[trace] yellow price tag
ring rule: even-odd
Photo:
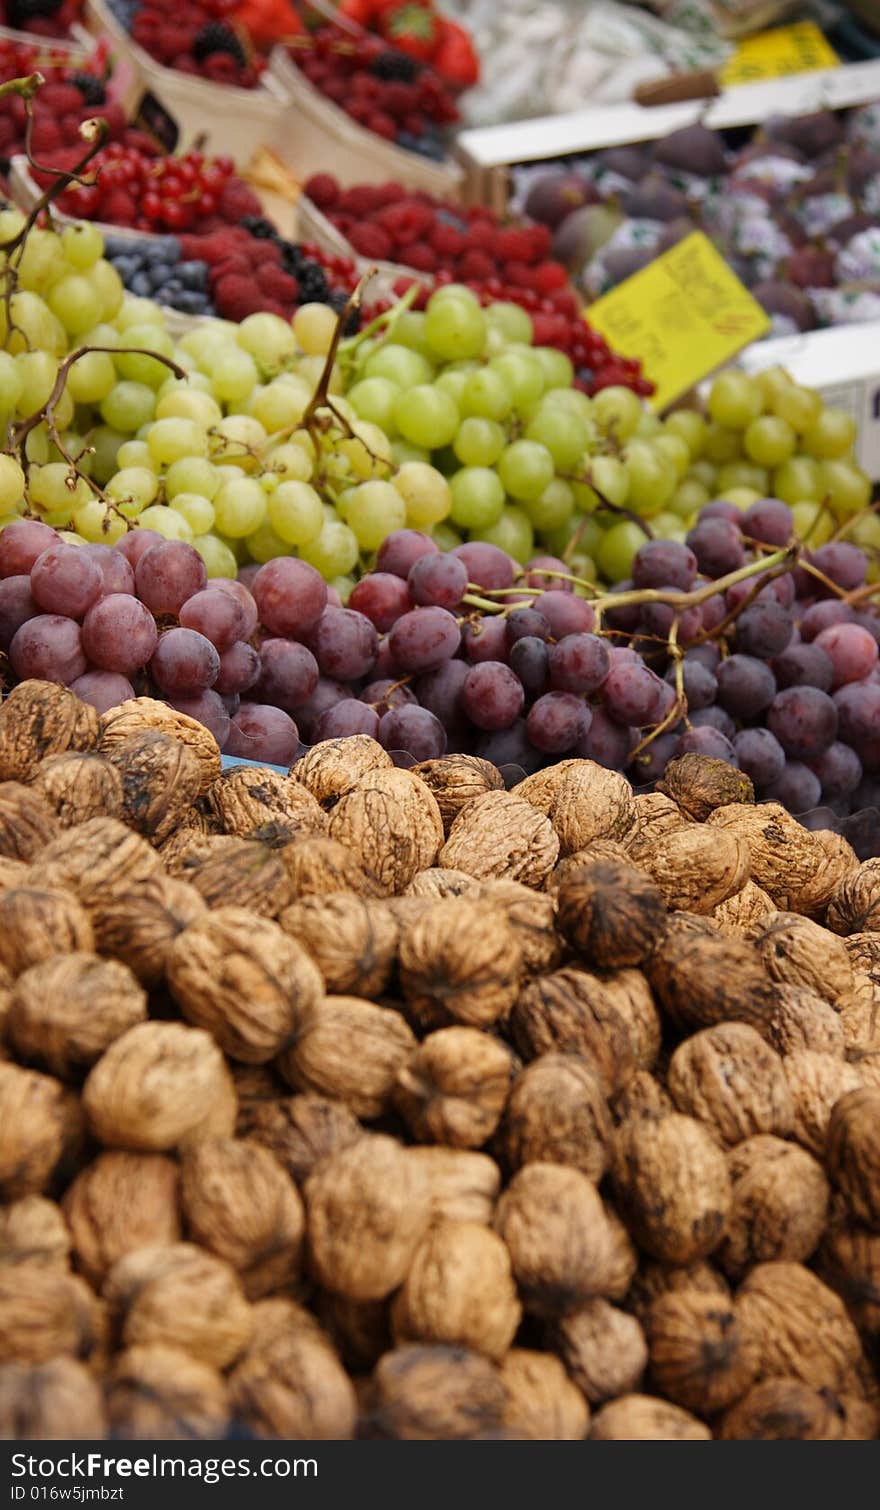
[[[585,313],[589,322],[622,356],[640,359],[646,377],[654,384],[656,390],[649,403],[660,412],[769,330],[771,321],[704,234],[696,231],[590,306]]]
[[[840,60],[817,25],[812,22],[802,22],[760,33],[743,41],[721,71],[721,82],[726,86],[750,83],[778,77],[831,68],[839,66]]]

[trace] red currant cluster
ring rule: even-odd
[[[259,202],[249,187],[234,174],[234,164],[229,157],[207,158],[195,151],[182,156],[152,157],[144,149],[112,144],[97,155],[89,169],[95,173],[95,183],[71,185],[58,200],[60,210],[71,215],[151,232],[181,232],[197,227],[205,233],[237,222],[244,217],[261,213]]]
[[[179,0],[141,0],[130,29],[133,39],[157,61],[178,71],[200,76],[215,83],[253,89],[258,85],[265,64],[246,47],[238,30],[230,24],[229,17],[238,7],[240,0],[187,0],[183,6]]]
[[[108,97],[106,81],[107,60],[101,47],[80,65],[66,52],[50,46],[21,43],[8,38],[0,38],[0,83],[39,71],[46,81],[33,100],[32,151],[41,162],[51,162],[60,148],[76,145],[80,157],[84,149],[79,129],[83,121],[98,114],[106,121],[110,140],[120,140],[126,132],[126,117],[119,104]],[[24,100],[18,94],[0,98],[0,156],[8,158],[25,151],[27,116]]]

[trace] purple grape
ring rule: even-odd
[[[177,615],[185,602],[195,594],[205,588],[207,583],[207,572],[201,557],[194,548],[182,542],[161,539],[140,555],[135,564],[135,581],[138,596],[155,615]]]
[[[715,701],[718,690],[718,682],[714,673],[699,661],[689,661],[684,657],[681,665],[682,681],[688,710],[695,710],[709,706]],[[665,679],[669,685],[675,688],[676,682],[676,670],[673,664],[666,673]]]
[[[150,673],[159,689],[170,696],[191,697],[211,687],[219,674],[219,653],[206,637],[189,628],[171,628],[160,636],[150,663]]]
[[[787,545],[794,532],[794,516],[786,504],[779,499],[769,497],[757,501],[748,508],[742,518],[743,533],[753,539],[765,544],[779,547]]]
[[[870,680],[859,683],[848,683],[832,696],[838,713],[840,738],[857,749],[861,755],[861,745],[877,740],[880,732],[880,685]]]
[[[693,551],[687,546],[675,541],[654,539],[647,542],[638,549],[633,562],[632,575],[633,583],[636,588],[655,588],[670,587],[677,590],[686,591],[692,587],[697,575],[697,560]]]
[[[648,637],[666,642],[677,614],[679,619],[679,627],[678,636],[680,643],[685,644],[698,636],[704,627],[702,614],[699,608],[693,608],[682,611],[667,603],[654,602],[641,605],[641,628]],[[677,591],[673,587],[668,591]]]
[[[775,736],[766,728],[744,729],[735,735],[734,746],[740,767],[751,779],[757,788],[762,789],[774,782],[782,773],[785,765],[785,753]]]
[[[446,610],[438,607],[415,608],[400,618],[390,632],[389,641],[392,655],[399,670],[405,673],[422,673],[435,669],[454,656],[461,643],[461,632],[454,616]]]
[[[736,719],[752,719],[769,707],[777,691],[776,682],[770,667],[763,661],[746,654],[735,654],[720,663],[717,672],[718,700],[722,707]]]
[[[98,565],[103,577],[103,595],[119,593],[131,595],[135,594],[135,580],[133,567],[116,548],[98,543],[88,543],[78,548]]]
[[[255,563],[250,563],[239,568],[237,575],[235,580],[249,591],[252,591],[253,584],[261,568],[259,564]]]
[[[710,727],[723,734],[732,743],[736,733],[736,726],[732,718],[723,708],[716,704],[704,709],[697,710],[689,714],[689,721],[693,727]]]
[[[525,720],[519,717],[509,728],[484,735],[478,742],[475,752],[479,757],[488,761],[503,771],[511,768],[521,770],[524,775],[532,774],[541,768],[545,759],[528,740]]]
[[[309,634],[307,642],[316,660],[322,675],[343,681],[356,681],[367,675],[375,663],[379,643],[376,628],[365,615],[347,608],[328,607]]]
[[[410,687],[395,680],[383,679],[371,683],[361,691],[360,700],[374,707],[379,717],[383,716],[390,708],[416,703],[417,697]],[[446,670],[446,666],[440,669]]]
[[[61,615],[40,614],[26,621],[15,633],[10,643],[9,660],[15,675],[22,680],[33,678],[68,685],[80,677],[86,671],[87,663],[82,647],[80,626],[75,620]]]
[[[850,746],[835,740],[821,756],[808,762],[810,768],[820,781],[823,795],[826,799],[835,799],[851,795],[858,788],[863,776],[863,767],[857,754]]]
[[[389,573],[406,580],[413,565],[417,560],[426,555],[439,554],[439,548],[429,535],[415,529],[400,529],[389,534],[380,546],[376,556],[376,570],[381,573]]]
[[[540,610],[528,607],[514,609],[506,618],[506,642],[509,648],[522,638],[531,637],[549,641],[552,632],[550,623]]]
[[[549,648],[549,667],[551,686],[554,690],[588,695],[594,693],[603,685],[612,668],[612,659],[607,642],[594,634],[580,633],[565,636]]]
[[[735,525],[740,533],[743,515],[737,506],[724,499],[716,499],[705,505],[699,512],[697,523],[709,519],[722,519]]]
[[[37,559],[30,571],[31,591],[35,602],[44,613],[61,615],[80,620],[103,593],[103,574],[98,564],[83,553],[79,546],[62,542],[50,545]]]
[[[40,555],[50,546],[60,544],[61,540],[56,530],[38,520],[16,519],[0,532],[0,578],[28,575]]]
[[[833,665],[827,653],[814,643],[791,644],[781,655],[773,659],[772,667],[779,689],[800,685],[814,686],[826,692],[831,690],[833,678]]]
[[[281,708],[291,714],[310,698],[319,681],[319,668],[314,656],[307,647],[297,642],[278,638],[264,640],[259,653],[260,675],[255,685],[254,700]]]
[[[722,594],[715,594],[702,603],[699,610],[701,618],[703,631],[711,633],[727,618],[728,611],[725,599]]]
[[[182,606],[178,617],[180,625],[197,631],[210,640],[219,652],[229,649],[236,642],[247,638],[246,618],[244,609],[232,594],[220,588],[208,587],[189,598]]]
[[[611,717],[621,724],[635,726],[640,728],[655,724],[659,721],[667,704],[667,694],[672,691],[658,676],[645,665],[636,663],[613,664],[603,684],[602,690],[605,706]]]
[[[638,785],[650,784],[660,779],[664,773],[669,762],[679,751],[679,736],[674,733],[665,733],[654,738],[639,755],[633,759],[630,769],[631,780]]]
[[[851,606],[836,599],[814,603],[806,609],[801,617],[799,625],[802,641],[811,642],[825,629],[836,625],[855,621],[855,614]]]
[[[509,665],[521,682],[528,698],[539,697],[546,689],[549,677],[549,657],[550,647],[541,639],[534,637],[526,637],[517,641],[511,648],[509,654]]]
[[[136,574],[137,566],[140,560],[152,546],[162,543],[164,539],[158,532],[141,528],[132,528],[115,543],[113,549],[124,556]],[[4,536],[9,531],[3,531]]]
[[[371,572],[355,585],[349,597],[348,606],[366,616],[382,635],[390,631],[397,619],[414,607],[406,580],[394,574],[385,572]]]
[[[509,728],[521,714],[525,702],[524,689],[512,670],[502,662],[487,661],[471,667],[463,683],[461,693],[461,706],[464,713],[477,728],[492,732]]]
[[[26,622],[40,614],[31,594],[29,575],[12,575],[0,580],[0,650],[8,652],[12,640],[17,630]],[[7,531],[2,531],[1,540]]]
[[[441,757],[446,753],[447,739],[443,726],[432,712],[416,705],[405,705],[385,713],[379,722],[378,739],[386,750],[407,752],[417,762]]]
[[[282,637],[296,638],[308,633],[319,620],[327,605],[327,586],[320,574],[306,562],[292,557],[276,557],[261,566],[254,577],[250,588],[258,609],[260,621],[270,633]]]
[[[714,673],[721,661],[721,653],[717,645],[710,641],[688,649],[684,653],[684,664],[697,663]]]
[[[868,559],[864,551],[847,541],[838,541],[825,544],[810,555],[811,563],[842,590],[848,592],[857,589],[865,583],[868,566]],[[807,573],[811,592],[819,596],[829,591],[818,580]]]
[[[241,705],[241,697],[237,694],[219,694],[228,714],[232,719],[238,712]]]
[[[871,635],[880,647],[880,615],[865,611],[856,614],[856,622]]]
[[[767,659],[779,654],[786,648],[792,637],[793,623],[790,613],[780,604],[774,601],[757,600],[742,612],[736,622],[736,641],[738,652]]]
[[[407,578],[408,588],[413,604],[420,606],[436,606],[451,610],[457,609],[467,588],[468,578],[467,569],[463,561],[450,554],[425,554],[413,563]]]
[[[129,679],[148,664],[157,647],[158,632],[155,620],[150,610],[134,596],[113,593],[99,599],[86,614],[82,629],[82,646],[89,661],[94,668],[118,673]]]
[[[171,705],[179,711],[196,720],[210,730],[222,750],[230,733],[231,720],[221,697],[214,690],[207,690],[195,696],[187,698],[171,698]]]
[[[767,726],[779,741],[787,756],[796,761],[817,758],[835,741],[838,731],[838,711],[831,696],[817,688],[806,686],[795,686],[783,690],[776,695],[767,714]]]
[[[641,606],[636,603],[608,608],[603,619],[607,628],[627,635],[632,634],[638,629],[641,615]],[[632,579],[624,579],[612,585],[611,592],[613,596],[634,590]]]
[[[418,678],[414,687],[416,697],[420,705],[432,713],[447,730],[458,729],[463,723],[463,716],[459,705],[462,686],[468,673],[468,665],[463,661],[456,658],[444,663],[441,667]]]
[[[320,716],[314,730],[314,737],[316,744],[325,740],[360,735],[366,735],[377,740],[380,720],[374,708],[356,698],[352,698],[339,702]]]
[[[549,624],[553,637],[558,640],[570,634],[592,631],[595,623],[595,613],[590,604],[584,599],[570,592],[555,587],[541,595],[539,600],[541,613]]]
[[[485,542],[468,542],[454,548],[451,554],[464,562],[470,582],[484,591],[491,591],[512,587],[517,569],[515,562],[499,547]]]
[[[506,626],[504,620],[496,616],[487,615],[475,621],[468,621],[463,627],[461,641],[466,659],[472,663],[501,660],[507,656]]]
[[[621,771],[625,768],[631,751],[639,741],[639,733],[637,729],[619,724],[610,718],[602,707],[592,709],[592,720],[588,731],[579,741],[575,752],[579,757],[590,759],[608,769]]]
[[[115,706],[135,697],[134,689],[127,679],[115,673],[100,671],[87,671],[70,684],[71,689],[83,701],[94,707],[100,714]]]
[[[724,576],[745,564],[745,551],[740,530],[732,521],[726,519],[702,517],[686,537],[686,543],[695,556],[701,573],[713,579]]]
[[[822,793],[819,779],[806,765],[797,760],[788,760],[780,776],[765,790],[764,797],[779,803],[794,814],[804,813],[816,807],[820,802]]]
[[[832,664],[834,690],[841,686],[862,680],[868,676],[878,664],[878,643],[869,632],[857,624],[842,623],[827,627],[816,636],[815,644],[827,654]]]
[[[529,712],[526,722],[528,736],[532,744],[544,753],[559,754],[571,750],[588,732],[591,721],[590,711],[583,699],[572,693],[554,691],[538,699]]]
[[[724,760],[733,766],[737,766],[737,756],[734,746],[728,738],[718,730],[707,726],[691,728],[677,738],[676,754],[694,753]]]
[[[233,597],[239,605],[243,616],[243,622],[240,638],[249,641],[259,625],[259,613],[256,602],[248,586],[240,579],[220,578],[210,579],[210,588],[219,590]]]
[[[256,684],[261,674],[261,659],[259,654],[252,646],[245,642],[238,642],[220,654],[220,669],[213,688],[222,696],[236,695],[248,690]]]
[[[880,810],[880,777],[867,776],[862,779],[853,795],[853,803],[855,809],[876,807]]]
[[[564,561],[559,558],[547,555],[541,555],[531,559],[525,568],[524,585],[530,588],[560,591],[572,595],[574,591],[574,582],[564,574],[568,574],[570,569]]]
[[[299,733],[306,742],[313,742],[315,727],[321,715],[340,701],[352,698],[354,695],[351,689],[335,681],[319,677],[317,684],[308,698],[296,708],[296,723]],[[244,753],[240,750],[233,753]],[[243,708],[248,705],[242,704]]]
[[[225,746],[226,753],[255,761],[289,767],[295,759],[299,748],[299,734],[297,725],[283,710],[253,702],[242,702],[238,712],[232,719],[229,733]]]

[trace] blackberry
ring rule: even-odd
[[[212,53],[223,52],[228,53],[243,68],[247,65],[247,59],[244,47],[235,32],[228,26],[219,22],[211,22],[204,26],[198,33],[193,44],[192,51],[194,58],[201,63]]]
[[[76,73],[71,81],[79,91],[83,98],[84,103],[90,106],[100,106],[106,103],[106,89],[103,81],[94,75],[87,73]]]
[[[370,73],[383,80],[410,83],[414,82],[420,71],[420,64],[406,54],[395,50],[381,52],[370,66]]]
[[[274,226],[265,218],[253,216],[246,216],[241,223],[243,228],[249,231],[251,235],[258,239],[273,240],[280,243],[280,238]]]
[[[26,29],[26,22],[30,19],[44,19],[52,16],[61,8],[62,0],[9,0],[7,11],[7,24],[13,28]]]

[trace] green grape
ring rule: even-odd
[[[329,305],[312,302],[299,307],[293,319],[293,332],[300,349],[308,355],[324,357],[330,349],[336,330],[339,317]]]
[[[123,347],[114,358],[117,370],[121,377],[156,389],[168,376],[168,367],[152,356],[126,351]],[[125,346],[142,348],[170,358],[173,354],[173,342],[166,332],[153,325],[129,326],[125,333]]]
[[[380,377],[364,378],[349,390],[348,399],[360,419],[368,421],[379,426],[391,437],[395,432],[393,416],[395,402],[401,392],[397,385],[386,378]]]
[[[408,462],[415,461],[429,463],[431,459],[430,450],[416,445],[399,437],[395,437],[392,443],[392,461],[395,466],[402,466]]]
[[[160,394],[155,407],[156,419],[177,418],[187,419],[208,428],[219,422],[222,417],[222,411],[214,397],[187,383],[179,383],[172,389]]]
[[[723,427],[713,421],[707,427],[704,449],[704,459],[717,465],[740,459],[742,435],[740,431]]]
[[[248,472],[257,470],[259,456],[264,448],[267,438],[265,429],[255,417],[242,415],[227,415],[211,429],[209,454],[215,463],[224,466],[229,464],[238,465]]]
[[[396,318],[393,325],[393,338],[396,343],[419,353],[424,356],[428,355],[424,334],[425,317],[424,313],[411,310],[404,310]]]
[[[673,412],[666,417],[665,426],[667,432],[679,436],[688,447],[692,459],[696,460],[702,455],[706,440],[706,420],[695,410],[682,409]]]
[[[772,481],[772,492],[775,497],[790,505],[803,501],[819,501],[823,493],[822,479],[818,463],[811,457],[797,454],[784,462],[774,471]]]
[[[87,437],[73,430],[68,430],[61,433],[60,439],[61,443],[60,448],[54,441],[50,442],[50,454],[47,460],[58,461],[64,461],[66,455],[72,455],[77,457],[77,468],[84,475],[91,478],[93,474],[93,459]]]
[[[829,504],[833,512],[840,517],[857,513],[866,508],[871,500],[871,480],[854,462],[842,460],[823,460],[819,465],[821,484],[821,495]]]
[[[778,466],[794,454],[797,443],[795,431],[786,420],[774,415],[762,415],[747,426],[743,438],[743,446],[747,456],[761,467],[770,468]]]
[[[63,462],[54,462],[30,469],[28,480],[28,494],[31,502],[43,509],[53,511],[68,509],[68,513],[89,501],[94,496],[87,482],[74,476],[71,472],[69,465]]]
[[[25,485],[25,474],[19,463],[11,456],[5,453],[0,453],[0,508],[4,513],[16,508],[23,497]]]
[[[626,464],[619,457],[598,455],[586,458],[590,475],[598,493],[610,502],[620,507],[626,505],[629,496],[630,480]]]
[[[679,519],[690,520],[710,501],[710,492],[698,479],[687,476],[680,483],[669,502],[668,510]]]
[[[364,370],[365,377],[384,377],[402,390],[429,383],[433,375],[433,366],[424,356],[408,347],[391,342],[378,348],[367,360]]]
[[[813,390],[792,384],[781,388],[771,399],[772,412],[786,421],[799,435],[809,430],[818,419],[823,409],[822,398]]]
[[[65,528],[58,528],[58,532],[60,540],[67,544],[82,545],[89,543],[80,535],[75,531]]]
[[[671,539],[684,543],[687,533],[687,527],[681,517],[672,511],[663,511],[653,518],[652,525],[656,538]]]
[[[90,475],[103,485],[118,468],[118,458],[121,446],[126,442],[127,437],[108,425],[99,425],[90,431],[90,447],[92,451],[91,463],[92,467]]]
[[[847,533],[847,538],[867,552],[874,556],[880,555],[880,517],[875,514],[870,514],[854,521]]]
[[[753,380],[760,390],[765,408],[771,408],[774,398],[785,388],[792,386],[792,379],[789,373],[783,368],[779,366],[773,366],[755,374]]]
[[[599,427],[604,434],[612,436],[620,443],[626,442],[635,432],[642,417],[643,407],[639,398],[630,389],[615,385],[602,389],[592,400],[592,412]]]
[[[169,395],[177,393],[187,393],[195,391],[212,396],[213,390],[211,379],[206,373],[194,369],[187,371],[187,376],[183,379],[179,379],[170,371],[157,390],[157,412],[162,401]]]
[[[66,261],[57,236],[52,232],[35,227],[30,230],[19,255],[17,283],[20,289],[36,292],[46,287],[64,272]]]
[[[634,433],[634,439],[653,440],[665,433],[662,421],[652,412],[643,408],[638,424]]]
[[[223,478],[209,461],[201,456],[185,457],[175,461],[169,466],[164,479],[165,494],[169,501],[173,501],[179,493],[195,493],[212,500]]]
[[[461,413],[463,396],[468,380],[468,374],[447,368],[435,378],[435,387],[449,395],[455,403],[459,413]]]
[[[213,499],[217,530],[225,537],[240,539],[251,535],[261,526],[267,515],[267,499],[258,481],[248,476],[222,482]]]
[[[761,497],[766,495],[766,488],[759,490],[745,486],[734,486],[717,495],[744,512]]]
[[[596,549],[605,532],[603,527],[595,517],[583,516],[572,519],[565,527],[548,533],[546,543],[549,550],[557,556],[563,556],[575,530],[577,530],[579,545],[589,556],[595,556]]]
[[[104,346],[116,349],[123,343],[119,332],[114,325],[102,321],[84,336],[82,344],[94,347],[99,346]]]
[[[599,577],[599,572],[594,558],[584,552],[578,551],[572,556],[570,564],[572,572],[579,580],[574,583],[573,591],[575,596],[587,598],[593,596],[588,584],[596,585]]]
[[[300,557],[318,570],[329,582],[341,575],[348,575],[358,563],[359,551],[357,538],[349,527],[340,521],[324,523],[320,536],[300,549]],[[375,484],[366,484],[363,486],[375,486]]]
[[[117,269],[109,262],[101,260],[92,267],[89,275],[93,286],[101,302],[101,321],[108,321],[116,318],[122,307],[125,297],[125,288]]]
[[[465,376],[461,391],[460,410],[465,419],[471,416],[500,422],[510,414],[513,404],[512,397],[502,376],[490,367],[481,367]]]
[[[238,568],[237,558],[228,544],[212,533],[194,537],[193,545],[203,559],[209,578],[227,578],[236,576]]]
[[[390,533],[404,527],[406,523],[406,501],[392,483],[377,480],[364,482],[352,490],[347,510],[347,522],[361,548],[368,551],[376,550]]]
[[[22,379],[21,370],[15,358],[7,352],[0,350],[0,415],[8,417],[15,412],[21,398],[22,390]]]
[[[727,429],[742,431],[761,414],[763,407],[763,398],[761,390],[747,374],[734,370],[724,372],[712,383],[708,398],[708,409],[710,417],[716,424]]]
[[[200,494],[180,492],[173,499],[173,509],[181,515],[196,537],[212,530],[215,522],[215,511],[209,499]]]
[[[61,246],[65,256],[72,266],[81,271],[90,268],[103,254],[104,247],[103,238],[97,227],[88,222],[81,222],[65,227],[61,234]]]
[[[392,466],[391,444],[384,432],[377,426],[365,421],[355,421],[352,427],[355,435],[340,440],[337,445],[337,456],[345,458],[352,473],[359,479],[386,477]]]
[[[270,526],[281,539],[289,545],[298,546],[306,545],[320,535],[324,520],[322,501],[316,490],[305,481],[290,480],[281,482],[270,496],[268,502],[268,518]]]
[[[790,503],[794,522],[794,532],[798,538],[815,549],[829,541],[837,529],[837,520],[828,508],[814,500],[804,500]]]
[[[576,470],[591,440],[590,426],[578,417],[546,403],[541,405],[526,427],[525,437],[542,445],[549,453],[556,468],[564,473]]]
[[[397,426],[404,438],[433,450],[451,443],[457,431],[460,421],[459,411],[453,399],[441,389],[427,384],[420,384],[402,392],[396,401],[394,415]]]
[[[567,482],[560,478],[554,478],[538,499],[528,502],[524,507],[535,530],[542,533],[565,526],[574,512],[574,492]]]
[[[531,319],[527,312],[518,305],[509,301],[497,301],[489,305],[484,312],[488,325],[501,333],[507,342],[515,341],[530,345],[533,338],[533,327]]]
[[[54,406],[54,418],[55,424],[59,431],[63,431],[69,428],[73,423],[75,412],[74,400],[65,389]]]
[[[477,537],[500,548],[520,563],[524,563],[534,554],[534,530],[528,515],[522,507],[510,506],[505,508],[498,522],[480,531]]]
[[[547,448],[534,440],[516,440],[506,447],[498,461],[498,474],[505,490],[510,497],[522,503],[539,497],[553,480],[555,470],[552,456]]]
[[[442,552],[447,552],[452,550],[457,546],[463,543],[461,534],[456,531],[448,522],[444,521],[433,526],[430,532],[432,538]]]
[[[657,451],[666,456],[673,466],[679,479],[684,478],[690,466],[691,454],[687,445],[683,438],[670,433],[661,433],[652,443]]]
[[[31,352],[24,352],[15,357],[21,389],[17,407],[18,413],[27,416],[34,414],[43,407],[51,395],[57,373],[57,362],[46,350],[35,350]]]
[[[321,356],[305,356],[299,359],[297,370],[297,376],[308,385],[310,394],[314,393],[323,376],[325,364],[325,358]],[[327,385],[327,392],[332,396],[341,396],[344,390],[344,381],[342,372],[338,364],[334,364]]]
[[[267,464],[279,481],[309,481],[313,474],[315,464],[302,446],[291,442],[277,446],[268,453]]]
[[[251,355],[265,373],[278,371],[286,361],[294,357],[297,350],[297,341],[291,326],[286,320],[270,312],[258,312],[248,316],[237,326],[236,339],[240,347]]]
[[[450,295],[447,289],[444,297],[437,299],[435,294],[429,301],[425,312],[424,339],[430,350],[445,361],[478,356],[482,351],[486,336],[486,321],[476,299]]]
[[[498,474],[489,468],[467,467],[455,472],[449,481],[452,496],[451,521],[460,529],[478,532],[496,523],[501,516],[505,501],[505,492]]]
[[[626,457],[630,480],[629,505],[633,510],[650,518],[657,514],[667,505],[675,490],[678,480],[675,469],[670,460],[648,442],[636,441],[628,445]]]
[[[71,366],[67,380],[67,389],[74,402],[84,404],[99,404],[105,399],[116,383],[117,379],[113,360],[108,353],[92,352],[81,358]]]
[[[122,306],[115,320],[118,330],[126,335],[122,344],[129,345],[134,343],[129,338],[130,329],[147,325],[164,332],[164,314],[160,306],[150,299],[126,295]],[[202,328],[194,334],[196,339],[207,332]]]
[[[152,422],[155,408],[155,394],[148,385],[135,381],[118,381],[100,405],[100,412],[105,422],[120,431],[136,432],[141,426]]]
[[[48,293],[47,300],[49,307],[68,332],[75,334],[84,332],[99,322],[104,314],[100,296],[90,280],[84,276],[72,274],[59,280]]]
[[[632,561],[637,551],[645,542],[646,536],[634,521],[622,520],[613,524],[605,531],[596,548],[595,557],[599,570],[604,578],[610,582],[620,581],[630,576]]]
[[[154,472],[144,467],[132,467],[119,470],[108,481],[105,488],[108,497],[115,502],[127,517],[134,517],[156,500],[159,490],[159,481]]]
[[[588,423],[594,436],[598,429],[597,418],[594,411],[593,402],[587,395],[574,388],[566,389],[554,388],[545,394],[545,402],[553,407],[578,416]]]
[[[175,417],[154,420],[147,437],[147,443],[156,466],[163,467],[179,460],[195,456],[205,456],[208,449],[208,435],[204,427],[192,420]]]
[[[93,498],[73,513],[73,523],[77,532],[87,542],[113,545],[127,533],[127,522],[98,498]]]
[[[247,537],[246,544],[248,556],[252,561],[262,564],[277,557],[291,554],[290,547],[274,532],[267,519],[259,528]]]
[[[839,459],[849,454],[855,442],[857,430],[855,422],[849,414],[837,408],[829,408],[823,410],[803,434],[802,443],[807,453],[821,460]]]
[[[223,403],[227,404],[241,401],[251,394],[258,382],[259,375],[256,363],[250,353],[240,348],[229,346],[222,351],[211,365],[210,373],[216,397]]]
[[[435,290],[431,297],[434,304],[441,303],[447,299],[455,301],[463,300],[479,308],[479,301],[475,293],[466,283],[449,283],[441,286]]]
[[[393,477],[393,484],[404,501],[407,525],[414,528],[428,529],[438,524],[449,515],[452,503],[451,485],[439,470],[423,461],[413,460],[402,463]]]
[[[349,575],[343,575],[332,579],[329,585],[336,591],[343,606],[346,605],[353,589],[356,584],[354,578]]]
[[[727,463],[719,467],[716,482],[716,493],[722,494],[734,489],[748,489],[753,491],[759,496],[766,496],[770,485],[770,474],[768,469],[745,461],[741,460]]]
[[[453,441],[453,450],[458,461],[465,465],[490,466],[498,459],[506,443],[506,435],[500,424],[485,418],[469,417],[463,420]]]
[[[558,390],[569,391],[574,378],[574,367],[570,359],[566,354],[551,347],[540,346],[533,348],[534,357],[541,363],[544,374],[545,384],[548,391]]]
[[[43,465],[49,461],[50,443],[45,425],[41,424],[30,431],[25,442],[25,454],[29,462]]]
[[[155,530],[166,539],[192,544],[194,540],[193,532],[186,520],[172,507],[154,503],[142,511],[138,518],[139,527]]]
[[[532,352],[520,353],[508,350],[490,360],[489,369],[499,375],[507,387],[515,408],[520,412],[538,401],[544,392],[545,382],[542,365]]]

